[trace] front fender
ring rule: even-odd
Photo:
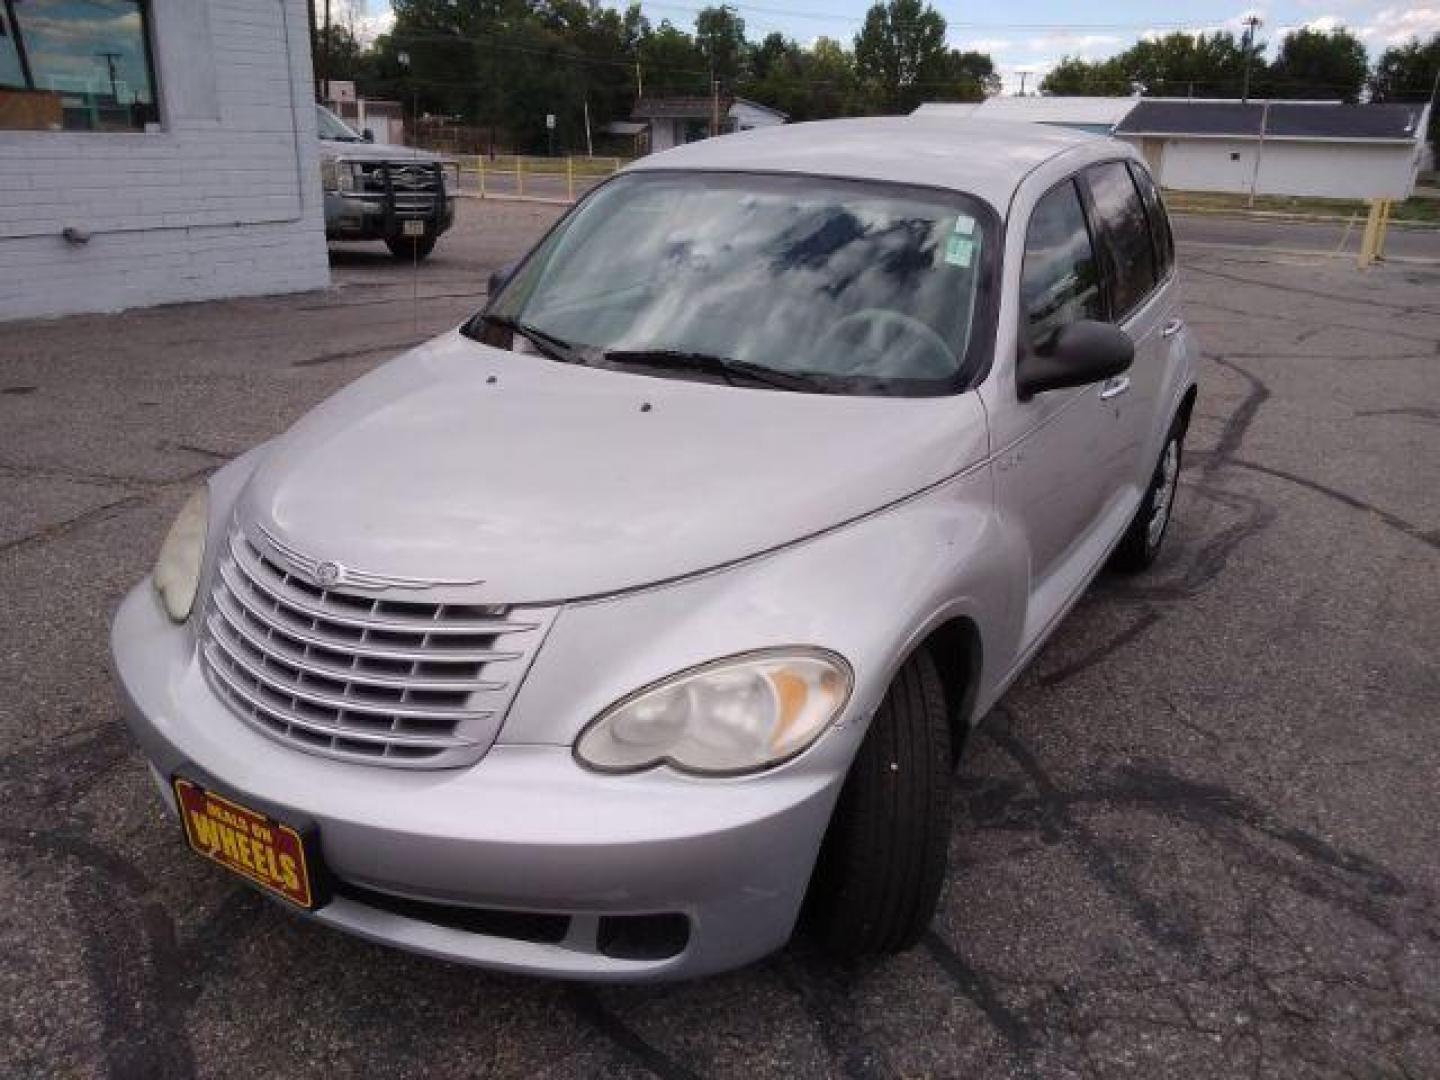
[[[570,745],[590,720],[623,695],[699,663],[763,647],[810,644],[834,650],[850,661],[856,676],[855,694],[832,730],[812,750],[787,766],[846,767],[899,666],[932,629],[951,618],[964,617],[1003,640],[1015,634],[1018,622],[1009,585],[1015,573],[993,513],[991,468],[986,463],[891,507],[810,540],[731,566],[673,583],[568,605],[562,610],[515,701],[497,742]]]

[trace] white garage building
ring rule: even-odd
[[[0,319],[317,288],[328,284],[305,0],[25,0],[0,5]]]
[[[1138,146],[1163,187],[1179,190],[1348,198],[1403,199],[1411,195],[1423,148],[1428,115],[1426,104],[1347,104],[1287,101],[1227,101],[1140,99],[1117,124],[1113,134]]]

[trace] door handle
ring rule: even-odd
[[[1169,338],[1174,336],[1182,330],[1184,326],[1183,320],[1177,318],[1173,318],[1164,325],[1161,331],[1162,338]]]
[[[1100,400],[1110,400],[1126,393],[1131,387],[1131,379],[1127,376],[1119,376],[1106,381],[1103,385],[1099,394]]]

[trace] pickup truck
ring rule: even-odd
[[[393,255],[403,260],[423,260],[433,251],[438,238],[453,225],[455,192],[458,186],[455,163],[430,152],[414,148],[374,144],[369,132],[358,134],[327,108],[316,105],[327,240],[383,240]]]

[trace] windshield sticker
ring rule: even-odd
[[[973,234],[976,222],[974,218],[968,215],[960,214],[956,219],[953,228],[954,233],[965,236],[969,236]]]
[[[947,238],[944,255],[944,261],[949,265],[964,268],[970,267],[975,246],[975,242],[967,237],[952,235]]]

